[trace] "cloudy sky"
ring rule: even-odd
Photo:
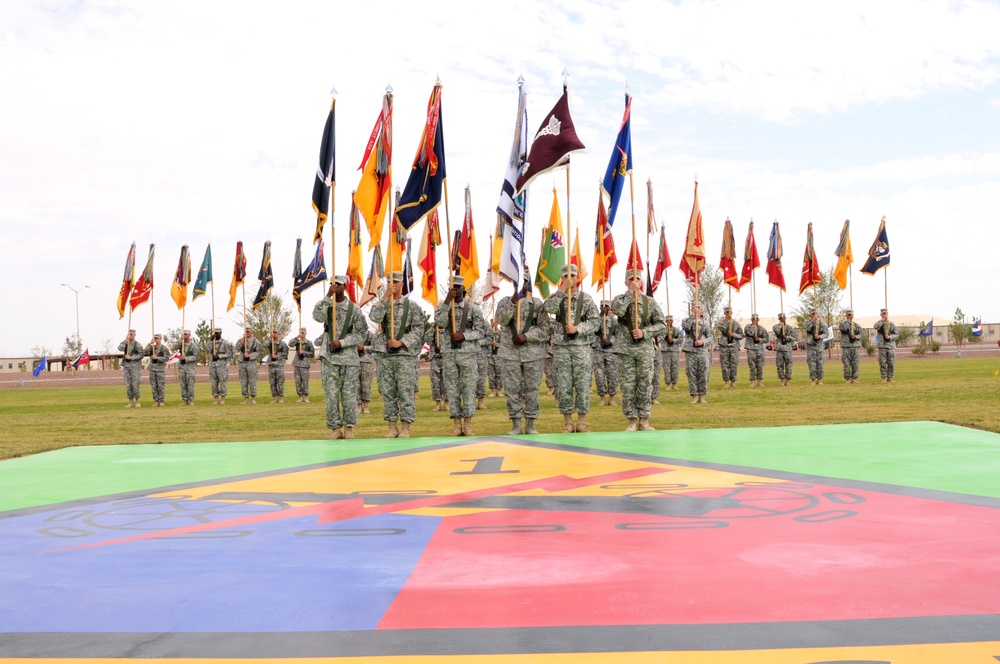
[[[295,240],[312,236],[311,188],[331,87],[338,89],[336,223],[343,239],[363,149],[388,84],[395,90],[394,167],[400,186],[416,151],[428,97],[437,76],[443,81],[451,229],[461,225],[464,187],[470,186],[481,257],[485,258],[513,128],[519,76],[524,76],[531,133],[560,95],[563,69],[568,70],[572,114],[587,152],[573,156],[568,208],[565,173],[542,176],[532,185],[529,202],[529,262],[533,267],[555,189],[590,259],[598,189],[621,120],[625,87],[634,95],[632,119],[636,226],[645,227],[645,181],[652,179],[657,220],[666,224],[668,247],[678,263],[697,176],[710,261],[717,264],[725,218],[731,218],[740,248],[752,217],[762,253],[773,220],[781,224],[787,292],[782,299],[758,271],[757,308],[767,317],[794,303],[808,222],[813,222],[820,266],[829,268],[844,219],[850,219],[855,254],[853,304],[859,315],[875,315],[887,298],[892,313],[950,319],[956,309],[1000,323],[996,260],[1000,168],[1000,4],[972,2],[601,2],[588,0],[497,3],[470,11],[468,3],[197,2],[15,1],[0,3],[0,276],[3,319],[0,356],[22,355],[39,345],[58,351],[74,329],[77,288],[82,340],[93,352],[124,338],[128,320],[119,320],[115,304],[128,247],[136,241],[140,271],[150,243],[156,243],[155,298],[132,315],[141,340],[182,323],[168,292],[182,244],[190,245],[195,271],[209,242],[214,252],[215,315],[232,338],[239,318],[224,311],[236,240],[245,241],[251,276],[256,276],[264,240],[272,241],[277,293],[290,293]],[[887,219],[892,265],[872,278],[858,272],[883,216]],[[615,227],[616,244],[624,251],[630,240],[629,200],[624,199]],[[208,297],[187,306],[187,327],[213,315]],[[669,278],[671,309],[683,306],[681,274],[672,267]],[[750,315],[746,289],[732,298],[738,315]],[[303,296],[305,320],[321,291],[315,287]],[[339,241],[338,272],[347,263]]]

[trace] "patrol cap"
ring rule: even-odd
[[[307,332],[307,328],[303,327],[300,327],[299,331],[300,333],[304,333]]]
[[[192,332],[188,329],[184,329],[186,330],[183,330],[182,334],[190,335],[191,333]]]
[[[786,317],[784,312],[780,312],[778,316],[779,319],[785,319]]]
[[[403,273],[400,271],[393,271],[391,274],[391,279],[396,282],[402,282],[403,280]]]
[[[888,309],[882,308],[880,311],[880,315],[884,315],[888,313],[887,310]]]
[[[608,300],[604,299],[606,300],[601,300],[601,306],[610,306],[611,302],[612,301]]]
[[[162,335],[158,333],[153,335],[153,338],[162,338]]]
[[[732,313],[732,308],[729,306],[725,306],[723,310],[724,313]]]
[[[345,275],[336,275],[334,278],[334,283],[340,285],[346,285],[347,281],[347,279]]]
[[[759,315],[756,313],[752,313],[751,318],[753,320],[759,320]]]
[[[220,333],[222,332],[222,328],[220,327],[216,327],[215,326],[214,331]]]
[[[626,280],[634,278],[642,278],[642,269],[633,268],[626,271],[626,276],[625,274]]]
[[[245,333],[247,333],[252,334],[253,332],[252,328],[245,328]]]
[[[854,315],[854,311],[852,309],[848,309],[847,311],[846,309],[845,315],[850,316]]]
[[[128,332],[130,334],[136,334],[136,330],[134,329],[129,329]]]
[[[463,275],[454,275],[452,278],[452,286],[457,287],[465,287],[465,282]]]
[[[561,269],[561,276],[565,277],[568,276],[578,276],[578,270],[577,265],[571,264],[569,265],[564,265]]]
[[[665,320],[670,321],[674,320],[672,314],[668,314]]]
[[[278,329],[274,329],[270,331],[272,335],[280,335],[281,333]]]

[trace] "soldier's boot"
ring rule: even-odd
[[[762,379],[761,379],[757,381],[757,386],[762,388],[764,387],[764,383]]]
[[[691,402],[692,404],[696,404],[699,403],[699,399],[697,395],[692,395],[691,398]]]
[[[310,403],[309,397],[308,396],[304,396],[303,398],[303,402],[306,403]],[[367,410],[364,411],[367,412]]]
[[[400,429],[399,430],[399,438],[409,438],[411,434],[410,433],[410,423],[403,421]]]
[[[477,400],[476,410],[487,410],[488,408],[483,398],[481,398]]]
[[[442,401],[437,399],[435,407],[432,410],[432,412],[441,412],[442,410]]]
[[[535,435],[539,433],[536,429],[534,425],[534,419],[525,418],[524,433],[530,435]]]
[[[247,397],[245,397],[242,402],[242,406],[243,405],[249,404],[249,398]]]
[[[136,399],[135,400],[135,408],[142,408],[140,400],[138,398]]]
[[[330,439],[343,439],[343,432],[341,428],[331,428],[329,436]]]
[[[462,422],[461,418],[457,417],[453,418],[454,427],[450,435],[453,436],[463,436]]]
[[[654,405],[661,405],[661,402],[655,397],[651,399],[651,404]]]
[[[656,430],[649,424],[648,418],[639,418],[638,423],[638,430],[643,431],[652,431]]]
[[[821,378],[818,378],[816,384],[818,385],[822,385],[823,383]]]
[[[220,395],[219,401],[219,405],[225,405],[225,397],[221,397]]]
[[[817,385],[818,383],[817,379],[814,378],[812,379],[810,384],[813,386]]]
[[[344,430],[344,439],[355,439],[354,428],[353,426],[346,426]]]
[[[629,418],[629,422],[625,430],[630,432],[638,430],[638,418]]]
[[[707,402],[705,396],[706,395],[699,395],[698,398],[698,403],[702,404],[706,404]]]
[[[522,432],[521,422],[519,418],[511,418],[512,426],[511,430],[506,434],[511,436],[520,435]]]
[[[581,433],[590,431],[586,423],[586,414],[580,413],[578,416],[576,426],[576,432],[581,432]]]
[[[462,435],[470,437],[475,435],[472,426],[472,417],[463,419],[462,428]]]
[[[390,421],[388,424],[388,431],[384,438],[395,438],[399,437],[399,431],[397,427],[397,423],[394,421]]]
[[[257,401],[256,402],[256,397],[251,397],[250,402],[251,404],[256,405]]]
[[[127,405],[126,404],[125,408],[130,408],[134,407],[134,399],[130,398]]]
[[[564,426],[561,433],[571,433],[575,432],[575,428],[573,423],[572,414],[564,414]]]
[[[616,404],[614,400],[614,394],[609,394],[607,398],[607,405],[610,406],[615,406]]]
[[[301,395],[299,395],[296,402],[299,403],[301,403],[303,398]]]
[[[283,396],[279,396],[277,400],[279,404],[280,403],[283,404],[284,402],[284,398]]]

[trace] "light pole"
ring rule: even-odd
[[[78,344],[82,346],[82,342],[80,336],[79,311],[79,293],[84,289],[89,288],[89,285],[85,285],[78,289],[65,283],[60,285],[71,289],[74,292],[76,301],[76,340]]]

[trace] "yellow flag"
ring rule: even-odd
[[[834,276],[841,290],[846,289],[847,283],[849,266],[853,263],[853,256],[849,234],[849,220],[845,220],[839,242],[835,254],[838,258],[837,264],[834,270]]]
[[[353,196],[354,202],[365,219],[370,237],[369,250],[380,245],[385,218],[389,205],[389,196],[392,180],[391,154],[392,150],[392,94],[388,91],[384,97],[382,110],[376,122],[366,148],[362,166],[362,177]]]
[[[586,265],[582,258],[579,241],[579,227],[575,231],[573,251],[571,259],[571,264],[578,266],[578,283],[582,283],[589,274],[587,270]]]

